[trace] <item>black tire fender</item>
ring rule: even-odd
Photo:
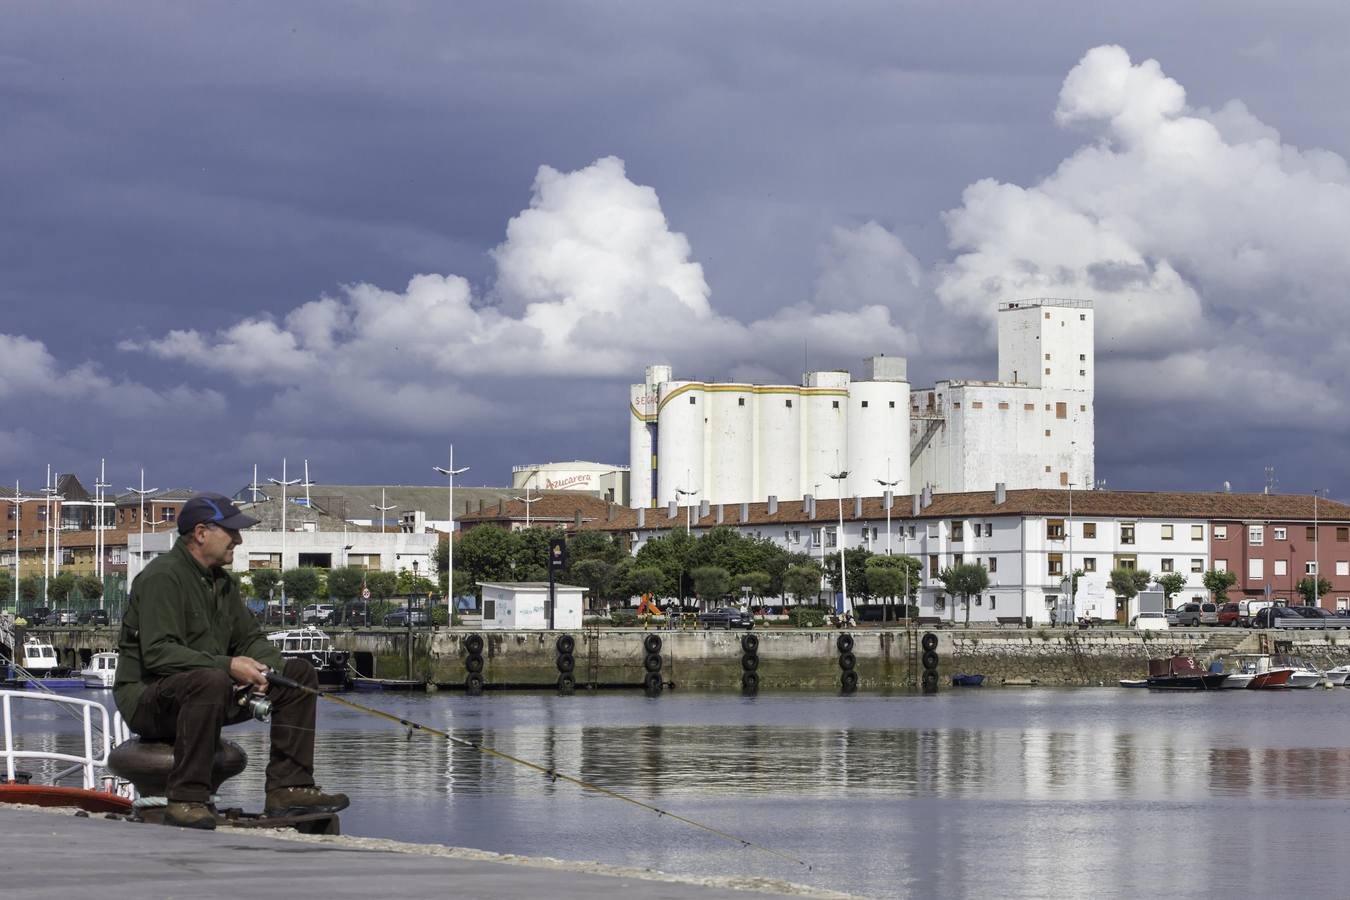
[[[938,655],[932,651],[925,651],[922,656],[921,660],[923,668],[927,671],[935,671],[939,663]]]
[[[836,642],[836,647],[839,653],[848,653],[852,651],[854,647],[854,638],[850,635],[846,633],[838,636]]]
[[[483,657],[476,655],[471,655],[465,658],[465,668],[468,673],[476,674],[482,672],[484,667],[484,662]]]
[[[660,674],[656,672],[649,672],[645,677],[643,682],[644,688],[648,694],[654,694],[659,693],[662,689],[662,680]]]
[[[846,672],[853,671],[856,667],[856,657],[851,651],[840,654],[838,662],[841,669]]]
[[[851,693],[857,689],[858,681],[858,676],[857,671],[849,670],[843,672],[841,676],[841,687],[845,693]]]
[[[556,662],[556,667],[559,672],[564,674],[571,673],[575,667],[575,660],[573,655],[569,653],[558,654]]]
[[[463,645],[467,653],[471,655],[481,655],[484,645],[483,638],[477,634],[471,634],[464,639]]]
[[[741,640],[741,647],[744,653],[756,653],[758,649],[759,643],[758,637],[752,634],[746,634]]]
[[[484,688],[484,680],[481,674],[477,673],[471,673],[466,676],[465,683],[466,692],[472,695],[476,695],[481,694]]]
[[[557,688],[559,692],[566,693],[572,693],[575,689],[575,679],[573,675],[565,673],[559,676],[557,682]]]
[[[753,672],[757,670],[759,663],[759,658],[757,654],[746,654],[742,656],[741,662],[743,671],[748,672]]]
[[[659,654],[651,653],[644,657],[643,665],[647,672],[651,673],[655,673],[661,670],[663,662],[662,658]]]
[[[575,649],[575,639],[570,635],[566,634],[559,636],[555,644],[556,650],[561,655],[566,654],[571,655]]]
[[[926,632],[921,639],[921,647],[926,652],[936,651],[939,641],[938,636],[931,632]]]
[[[760,681],[759,676],[754,672],[743,672],[741,683],[743,692],[748,694],[752,694],[758,692]]]
[[[659,654],[662,648],[663,643],[660,635],[650,634],[644,638],[643,643],[645,651],[649,654]]]

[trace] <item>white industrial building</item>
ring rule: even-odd
[[[512,466],[512,487],[517,490],[552,491],[564,490],[597,493],[609,502],[627,505],[629,496],[629,467],[578,460],[576,461]]]
[[[940,381],[931,389],[911,392],[904,357],[869,357],[860,380],[843,371],[805,372],[801,386],[676,381],[670,366],[648,366],[644,383],[630,388],[630,506],[637,507],[701,501],[725,503],[880,492],[888,485],[896,494],[927,487],[940,492],[990,490],[999,482],[1018,489],[1092,485],[1094,476],[1093,381],[1093,309],[1089,300],[1036,300],[1002,304],[998,311],[998,381]]]

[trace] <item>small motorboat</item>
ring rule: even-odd
[[[85,687],[83,676],[71,672],[68,667],[59,666],[53,645],[30,635],[23,641],[20,664],[13,666],[13,676],[6,683],[19,688],[37,690],[79,690]]]
[[[301,629],[277,632],[267,635],[268,640],[275,644],[284,658],[300,658],[308,661],[315,667],[320,690],[349,690],[352,686],[352,674],[348,666],[348,653],[333,648],[330,636],[312,625]]]
[[[1292,668],[1273,665],[1270,656],[1262,654],[1232,654],[1226,658],[1232,662],[1234,669],[1222,686],[1226,689],[1250,689],[1254,690],[1273,689],[1283,689],[1289,687],[1289,679],[1293,672]]]
[[[109,688],[113,686],[118,657],[117,652],[101,652],[93,655],[88,666],[80,672],[83,679],[84,686],[90,688]]]
[[[1193,656],[1174,656],[1166,659],[1150,659],[1147,686],[1150,690],[1194,691],[1205,690],[1218,690],[1229,677],[1229,673],[1202,668]]]
[[[1118,683],[1120,687],[1129,688],[1149,688],[1148,679],[1121,679]]]
[[[1333,685],[1344,686],[1350,678],[1350,665],[1341,665],[1329,669],[1324,672],[1325,679]]]
[[[1290,669],[1291,673],[1288,681],[1288,687],[1296,689],[1306,689],[1316,687],[1325,681],[1324,673],[1314,665],[1301,657],[1295,656],[1278,656],[1273,659],[1272,665]]]
[[[956,674],[951,677],[951,685],[956,686],[978,687],[982,686],[985,676],[981,674]]]

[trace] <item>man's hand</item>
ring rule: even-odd
[[[268,687],[268,683],[265,677],[268,667],[249,657],[243,656],[232,657],[229,670],[229,674],[236,683],[246,685],[252,690],[259,693],[265,693]]]

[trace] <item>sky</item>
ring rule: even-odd
[[[1073,2],[741,3],[499,2],[86,3],[17,1],[6,4],[0,54],[0,482],[40,488],[48,465],[92,484],[102,458],[115,491],[136,484],[235,491],[252,477],[294,477],[307,458],[313,482],[436,484],[452,443],[463,484],[509,484],[511,466],[575,459],[628,463],[627,387],[657,362],[690,379],[798,382],[804,368],[854,370],[875,353],[907,356],[912,385],[996,376],[995,305],[1028,297],[1086,297],[1097,306],[1096,476],[1113,489],[1261,491],[1273,466],[1276,490],[1350,497],[1347,391],[1350,265],[1349,5],[1337,2],[1087,5]]]

